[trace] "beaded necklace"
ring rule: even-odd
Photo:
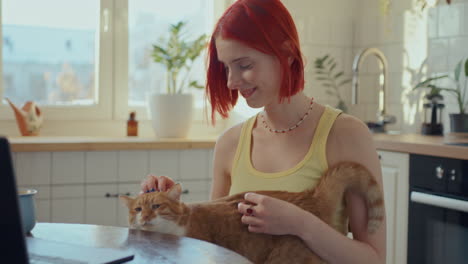
[[[294,125],[293,126],[286,129],[272,129],[267,123],[263,114],[260,115],[261,119],[262,119],[262,123],[266,129],[273,133],[285,133],[293,130],[300,126],[307,117],[312,109],[314,97],[313,99],[312,97],[309,108],[299,121]]]

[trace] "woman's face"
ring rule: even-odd
[[[259,108],[278,101],[278,96],[281,83],[280,65],[278,59],[274,56],[268,55],[244,45],[237,41],[217,37],[216,40],[216,47],[219,60],[224,64],[227,76],[227,85],[230,90],[239,90],[240,94],[245,98],[249,106],[255,108]]]

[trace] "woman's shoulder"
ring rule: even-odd
[[[243,125],[246,124],[247,120],[243,122],[239,123],[225,130],[218,138],[216,142],[215,149],[217,149],[217,151],[221,151],[225,153],[229,153],[237,148],[238,143],[240,138]]]
[[[353,116],[344,113],[339,115],[331,128],[327,143],[327,149],[330,150],[328,158],[335,161],[344,159],[347,160],[358,152],[367,152],[374,148],[373,137],[365,123]]]
[[[341,113],[336,119],[336,120],[333,125],[331,130],[330,133],[333,133],[337,135],[353,133],[361,134],[364,133],[370,133],[368,128],[367,128],[366,124],[359,119],[351,115],[345,113]]]
[[[359,149],[366,145],[370,146],[374,144],[373,143],[372,135],[369,130],[365,123],[360,120],[354,116],[343,113],[338,116],[333,125],[330,131],[327,144],[333,152],[345,154],[344,152],[353,152],[353,150]]]

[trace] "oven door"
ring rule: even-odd
[[[468,201],[452,197],[448,197],[412,190],[410,194],[408,229],[408,264],[464,264],[468,263]]]

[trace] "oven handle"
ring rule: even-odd
[[[435,206],[447,209],[450,209],[459,211],[468,212],[468,203],[467,201],[459,200],[451,198],[444,197],[418,192],[413,191],[412,190],[410,199],[414,202],[429,205]]]

